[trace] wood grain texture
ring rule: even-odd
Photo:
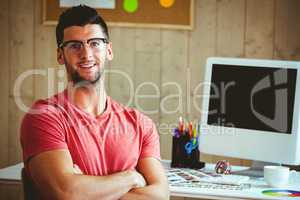
[[[160,88],[161,92],[160,111],[160,126],[167,126],[169,130],[165,129],[161,134],[161,151],[162,157],[170,159],[171,155],[172,133],[172,129],[177,125],[178,119],[181,116],[186,119],[186,104],[187,94],[186,90],[187,86],[187,56],[188,40],[186,31],[170,31],[162,30],[162,39],[161,66],[161,84]],[[168,149],[164,147],[169,146]]]
[[[159,122],[159,115],[160,93],[160,89],[159,91],[160,85],[160,53],[155,53],[137,52],[135,74],[135,88],[134,103],[134,107],[148,116],[153,119],[155,123]]]
[[[9,22],[10,30],[9,28],[10,40],[10,48],[9,52],[10,56],[10,74],[9,72],[10,80],[10,95],[19,96],[25,96],[29,97],[33,96],[33,84],[32,77],[26,77],[22,83],[21,91],[18,91],[14,94],[13,90],[15,86],[17,78],[20,78],[20,75],[32,68],[33,64],[33,31],[34,27],[33,23],[34,19],[34,2],[26,0],[13,0],[9,2]]]
[[[10,185],[0,184],[0,196],[1,200],[23,200],[22,185]]]
[[[136,56],[135,51],[135,29],[123,28],[111,28],[110,33],[111,33],[110,37],[112,42],[114,55],[114,59],[110,62],[106,69],[107,69],[106,78],[109,83],[108,94],[121,103],[128,106],[133,106],[134,84],[135,60]]]
[[[9,144],[8,153],[9,156],[8,165],[11,165],[16,164],[22,161],[22,157],[21,146],[19,136],[20,131],[20,127],[23,117],[25,113],[31,105],[33,101],[33,97],[26,97],[22,96],[24,97],[10,97],[9,100],[9,133],[8,140]],[[16,103],[16,98],[20,98],[20,100],[25,106],[26,107],[21,106]]]
[[[244,57],[244,45],[245,23],[245,0],[217,0],[217,35],[216,42],[217,48],[216,52],[217,56],[234,57]]]
[[[22,102],[23,102],[27,105],[32,103],[33,91],[33,81],[32,77],[28,77],[21,83],[21,87],[20,92],[13,92],[13,88],[17,85],[17,79],[21,77],[21,75],[27,72],[33,68],[33,33],[34,27],[33,23],[34,19],[34,2],[25,0],[11,0],[9,3],[9,8],[10,28],[9,33],[11,38],[10,41],[10,47],[9,52],[10,56],[10,70],[9,75],[10,91],[9,106],[8,104],[9,112],[8,118],[9,120],[8,141],[9,145],[8,152],[9,158],[7,164],[14,164],[21,161],[21,151],[19,139],[19,132],[20,122],[23,115],[20,106],[16,104],[16,98],[20,98]]]
[[[10,84],[9,101],[8,107],[9,111],[8,118],[9,122],[8,135],[8,160],[6,164],[9,165],[16,164],[22,160],[21,153],[21,149],[19,139],[19,131],[20,123],[24,113],[21,109],[20,105],[16,103],[16,99],[28,106],[32,103],[33,91],[33,80],[32,76],[25,76],[23,81],[20,84],[20,90],[14,90],[18,84],[18,80],[22,80],[22,75],[23,75],[33,68],[33,50],[34,10],[34,1],[17,0],[13,0],[9,2],[9,22],[10,30],[9,28],[10,40],[9,54],[10,62],[10,71],[8,75]]]
[[[8,115],[9,109],[8,110],[9,88],[9,70],[10,66],[9,55],[9,18],[8,13],[9,13],[8,9],[9,7],[8,0],[4,0],[0,5],[0,27],[2,27],[0,42],[1,46],[0,47],[1,54],[0,63],[1,69],[0,78],[1,82],[0,86],[0,90],[2,94],[0,101],[1,110],[0,115],[0,168],[6,166],[8,159],[8,131],[9,127],[8,123],[9,123]]]
[[[8,13],[9,7],[8,0],[4,0],[0,5],[0,25],[2,28],[2,33],[0,39],[1,46],[0,47],[0,51],[2,52],[0,56],[0,65],[2,69],[0,75],[1,84],[0,85],[0,89],[2,96],[0,99],[1,112],[0,113],[0,168],[5,167],[8,163],[8,133],[9,127],[8,123],[9,123],[8,115],[9,109],[8,110],[9,88],[9,44],[9,18]],[[8,194],[6,186],[0,186],[0,199],[7,199]]]
[[[136,108],[144,113],[154,120],[155,123],[159,124],[159,118],[160,114],[159,109],[160,99],[161,71],[160,73],[161,65],[161,31],[156,29],[149,30],[147,29],[136,29],[136,38],[135,49],[136,53],[135,66],[135,73],[134,79],[135,85],[134,106]]]
[[[279,0],[275,0],[275,6],[276,10],[275,11],[275,40],[274,57],[275,59],[292,60],[300,60],[300,39],[299,35],[300,31],[299,17],[300,1],[294,0],[284,0],[286,1]]]
[[[55,26],[46,26],[42,25],[42,18],[41,20],[42,12],[42,1],[37,0],[35,1],[34,24],[34,59],[33,68],[40,74],[33,75],[34,87],[34,95],[35,99],[45,98],[53,95],[58,92],[58,83],[67,83],[63,81],[67,79],[67,75],[63,75],[62,79],[58,79],[58,71],[64,69],[64,66],[58,68],[59,64],[57,62],[56,49],[56,45]]]
[[[273,54],[274,45],[273,41],[275,36],[274,31],[274,9],[275,5],[273,0],[266,1],[256,0],[247,1],[246,19],[245,42],[245,56],[249,58],[272,58]]]

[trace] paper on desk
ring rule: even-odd
[[[95,8],[111,9],[115,9],[115,0],[60,0],[59,2],[59,6],[62,7],[69,7],[76,6],[80,4],[82,4]]]

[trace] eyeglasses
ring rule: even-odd
[[[105,38],[92,38],[85,41],[73,40],[66,41],[60,44],[58,47],[63,49],[64,48],[72,53],[78,53],[82,52],[82,51],[84,47],[85,43],[87,43],[88,47],[94,51],[98,51],[104,49],[105,45],[108,44],[108,40]]]

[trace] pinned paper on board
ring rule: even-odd
[[[116,7],[116,0],[59,0],[59,7],[71,7],[76,6],[82,4],[95,8],[110,9],[115,9]],[[128,13],[133,13],[137,11],[139,6],[139,0],[123,0],[123,9]],[[173,6],[175,2],[175,0],[158,0],[159,3],[161,7],[165,8],[169,8]]]
[[[59,2],[59,6],[62,7],[71,7],[76,6],[82,4],[95,8],[110,9],[115,9],[116,6],[115,3],[116,0],[60,0]]]
[[[148,27],[155,28],[178,29],[191,30],[193,29],[194,15],[194,5],[195,0],[41,0],[43,3],[43,25],[56,25],[60,15],[62,13],[68,8],[81,4],[85,4],[96,9],[106,21],[109,26],[130,27]]]

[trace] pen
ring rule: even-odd
[[[189,124],[189,128],[188,126],[189,130],[189,134],[190,140],[192,138],[193,134],[193,125],[191,121]]]
[[[184,131],[184,126],[183,119],[180,115],[179,120],[179,124],[178,129],[180,134],[182,134]]]
[[[198,122],[197,125],[197,131],[196,129],[197,138],[200,134],[200,122]]]
[[[197,135],[196,128],[194,128],[193,131],[193,144],[194,146],[197,142]]]

